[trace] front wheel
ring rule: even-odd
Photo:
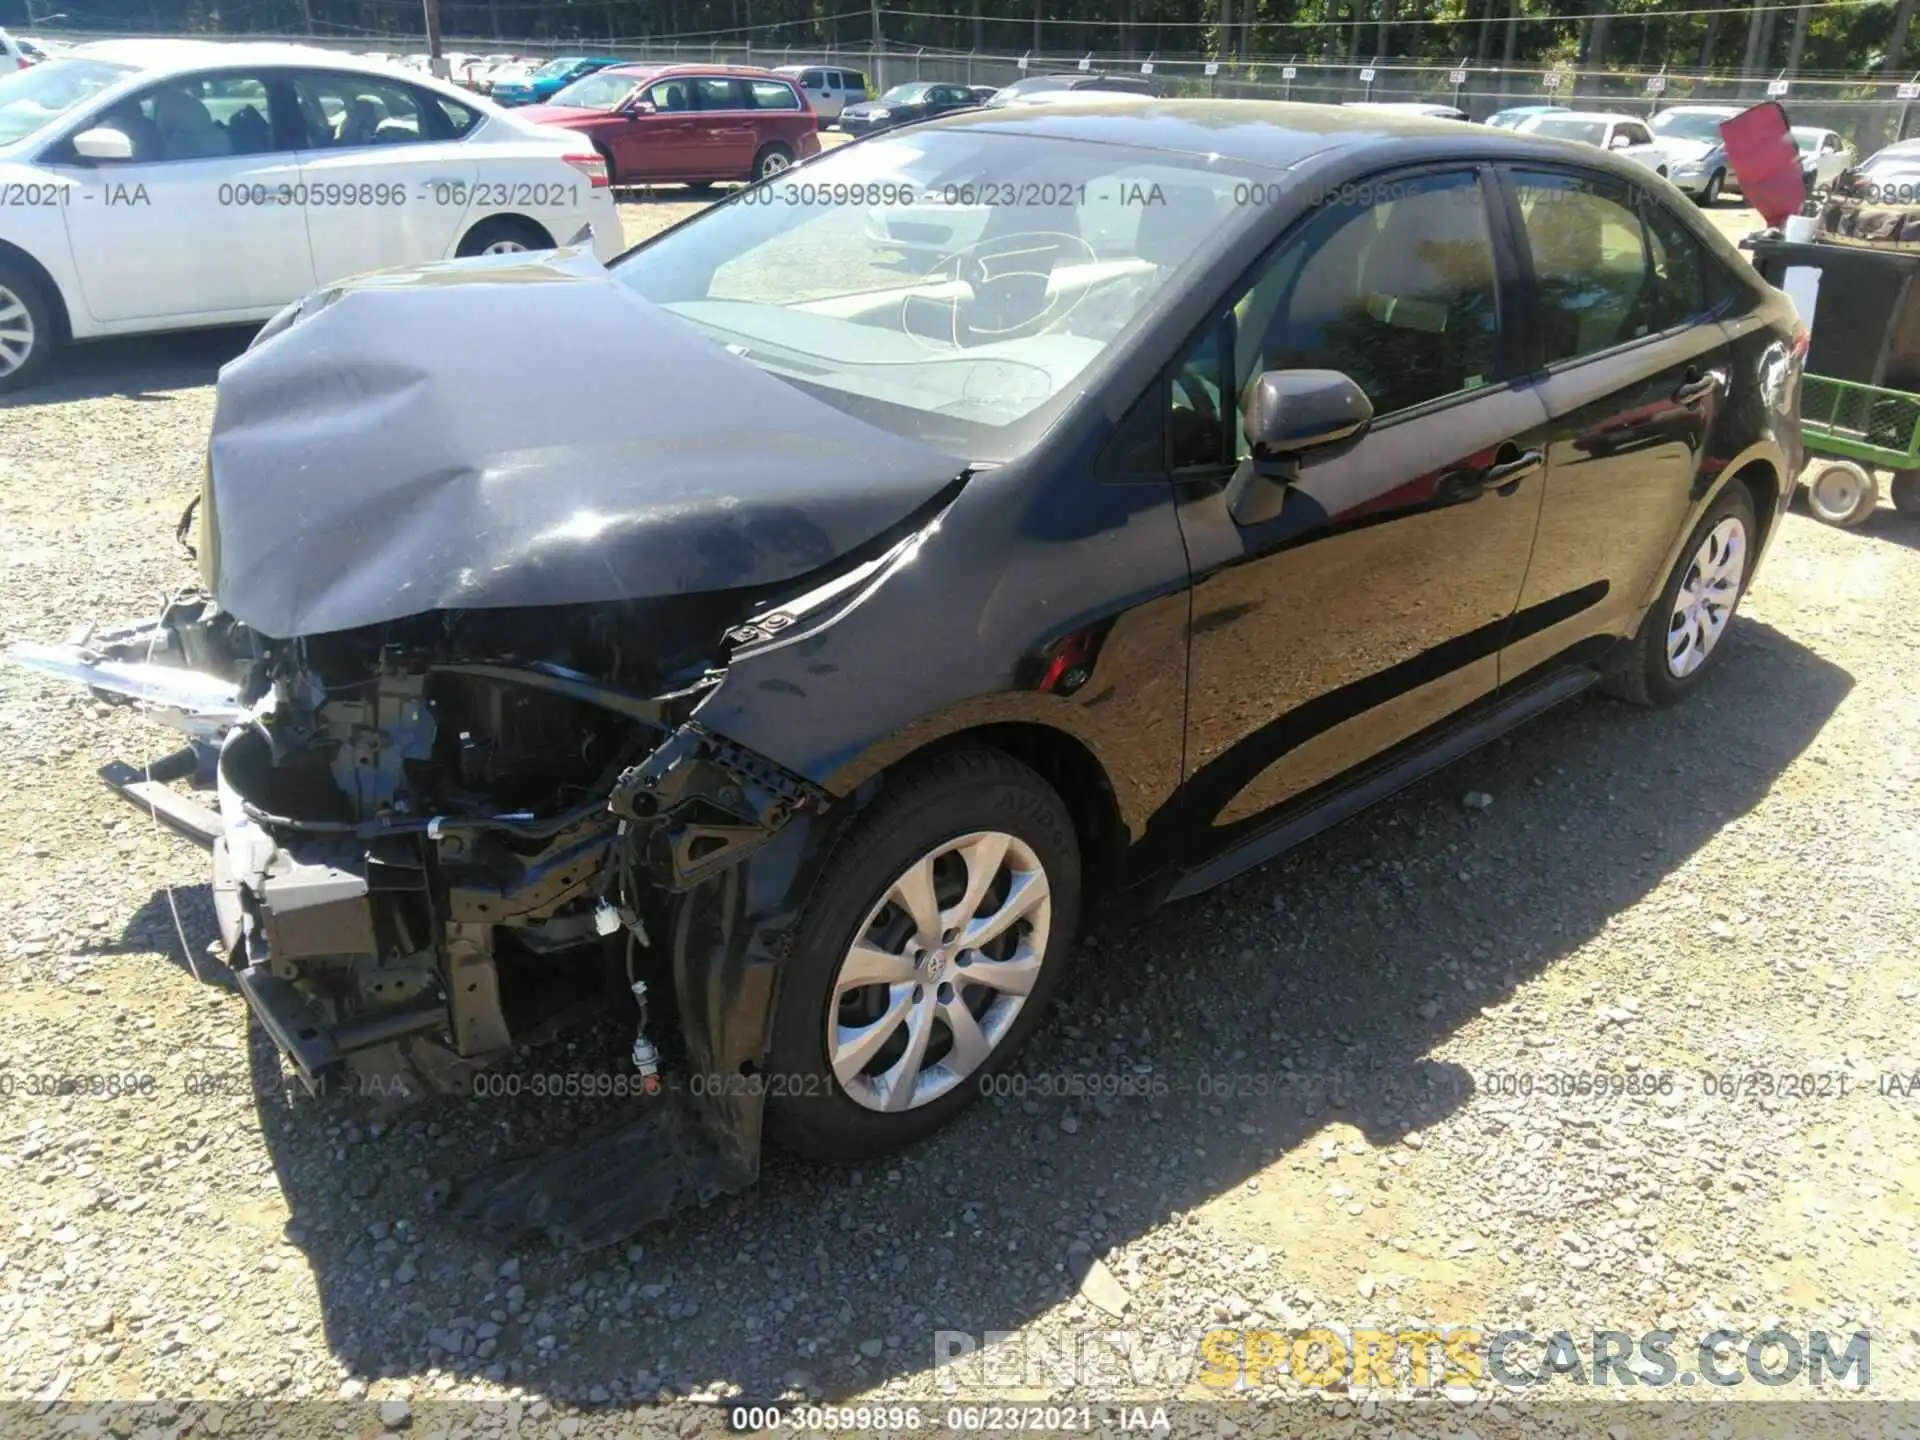
[[[1920,470],[1905,470],[1897,473],[1893,476],[1890,487],[1890,497],[1895,508],[1901,515],[1920,516]]]
[[[1750,572],[1757,527],[1750,491],[1736,480],[1726,486],[1688,537],[1676,566],[1606,686],[1609,693],[1635,704],[1654,706],[1675,703],[1697,687],[1724,649],[1721,643],[1741,598]]]
[[[780,983],[768,1077],[767,1133],[790,1149],[824,1160],[858,1161],[886,1153],[930,1133],[951,1119],[1007,1065],[1040,1022],[1072,943],[1079,903],[1080,856],[1070,814],[1056,791],[1038,773],[999,751],[963,750],[925,761],[889,779],[884,792],[843,840],[804,911]]]
[[[51,310],[37,283],[17,267],[0,260],[0,393],[30,384],[49,361],[57,338]]]
[[[1699,204],[1704,208],[1711,208],[1719,201],[1724,186],[1725,178],[1724,171],[1716,170],[1710,178],[1699,199]]]

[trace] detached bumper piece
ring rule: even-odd
[[[535,1156],[472,1176],[454,1189],[446,1207],[456,1216],[500,1233],[542,1230],[562,1244],[592,1249],[619,1241],[649,1223],[749,1186],[757,1176],[757,1159],[725,1144],[710,1122],[680,1091],[671,1091],[568,1151]]]

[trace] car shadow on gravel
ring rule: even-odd
[[[251,1049],[263,1134],[323,1302],[326,1345],[360,1377],[487,1376],[561,1398],[616,1401],[725,1382],[758,1399],[801,1385],[814,1397],[841,1398],[933,1364],[935,1331],[1018,1331],[1073,1295],[1075,1266],[1149,1236],[1161,1259],[1135,1278],[1121,1255],[1113,1272],[1140,1290],[1130,1313],[1204,1332],[1227,1288],[1215,1258],[1186,1245],[1187,1280],[1169,1280],[1168,1221],[1251,1188],[1270,1167],[1317,1163],[1328,1125],[1350,1125],[1375,1146],[1398,1141],[1465,1105],[1480,1078],[1432,1052],[1597,935],[1763,799],[1852,688],[1852,677],[1776,630],[1743,617],[1728,631],[1726,664],[1687,705],[1647,712],[1595,698],[1552,713],[1301,850],[1201,898],[1090,936],[1051,1021],[995,1094],[933,1139],[888,1160],[843,1170],[770,1155],[757,1186],[594,1253],[467,1232],[422,1205],[433,1183],[553,1142],[608,1112],[583,1101],[442,1097],[392,1116],[364,1096],[293,1094],[257,1030]],[[1277,1239],[1254,1303],[1320,1238],[1361,1240],[1391,1198],[1391,1166],[1380,1183]],[[619,1039],[587,1038],[515,1063],[523,1076],[617,1071]],[[1461,804],[1471,791],[1492,797],[1484,810]]]
[[[244,351],[259,327],[249,326],[150,335],[85,342],[57,352],[51,370],[40,382],[17,393],[0,396],[0,410],[53,405],[112,397],[156,403],[172,400],[172,393],[214,384],[220,367]]]

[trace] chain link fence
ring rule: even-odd
[[[497,53],[509,50],[531,57],[589,53],[618,55],[637,62],[820,66],[859,70],[874,91],[916,79],[1001,86],[1031,75],[1079,71],[1147,75],[1160,93],[1170,96],[1288,100],[1319,103],[1414,102],[1456,106],[1478,121],[1513,105],[1547,104],[1648,115],[1675,104],[1752,105],[1770,97],[1780,99],[1794,124],[1831,129],[1848,139],[1862,156],[1891,141],[1920,134],[1920,86],[1866,76],[1779,76],[1617,71],[1332,59],[1267,58],[1219,61],[1204,56],[1124,56],[1116,54],[962,51],[889,44],[815,47],[752,43],[750,39],[701,43],[650,43],[630,40],[544,42],[444,38],[443,52]],[[427,42],[418,36],[335,41],[301,35],[212,37],[256,41],[274,39],[349,51],[423,52]]]

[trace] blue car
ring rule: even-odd
[[[509,107],[545,102],[561,89],[579,79],[607,67],[623,63],[618,57],[596,57],[568,56],[555,58],[540,67],[527,77],[496,84],[491,93],[491,99],[497,104]]]

